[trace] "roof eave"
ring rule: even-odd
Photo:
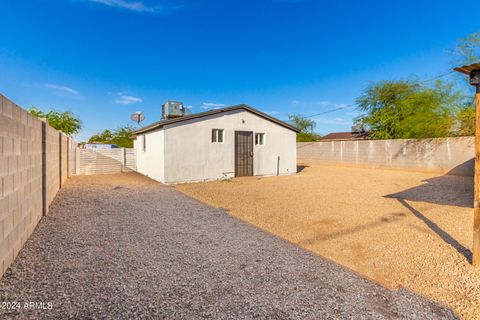
[[[239,104],[241,105],[236,105],[219,109],[204,112],[185,116],[178,118],[169,120],[165,120],[158,122],[152,124],[144,128],[138,130],[134,132],[134,135],[143,134],[163,127],[166,125],[179,122],[200,118],[207,116],[236,110],[243,109],[275,123],[286,128],[291,130],[297,133],[301,131],[299,129],[287,123],[275,118],[256,109],[244,104]]]
[[[468,75],[470,75],[471,72],[475,71],[480,70],[480,63],[473,63],[475,64],[465,65],[460,67],[454,68],[454,72],[455,71]]]

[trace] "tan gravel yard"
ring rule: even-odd
[[[177,185],[177,189],[213,206],[226,208],[233,215],[311,251],[332,260],[390,288],[404,287],[449,306],[464,319],[480,319],[480,270],[475,270],[470,264],[473,221],[473,212],[471,202],[473,190],[473,179],[469,177],[451,176],[428,173],[346,167],[312,164],[306,166],[299,174],[291,176],[258,178],[252,177],[222,181]]]
[[[109,175],[73,176],[58,193],[50,208],[49,215],[43,218],[12,265],[0,280],[0,319],[251,319],[299,319],[303,320],[332,319],[401,319],[416,320],[457,319],[450,310],[406,290],[388,290],[339,266],[227,214],[225,210],[214,208],[134,172]],[[48,308],[30,307],[28,302],[44,303]]]

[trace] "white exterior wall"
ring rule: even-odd
[[[145,135],[138,135],[134,143],[134,147],[136,151],[137,163],[137,171],[155,180],[163,182],[165,181],[164,174],[164,137],[165,137],[163,128],[158,130],[146,133],[146,150],[143,150],[143,140]]]
[[[166,183],[173,183],[219,179],[234,176],[235,144],[234,146],[235,131],[253,131],[254,136],[256,132],[265,133],[265,145],[261,146],[254,145],[254,175],[277,175],[277,156],[280,156],[280,162],[279,173],[282,175],[296,173],[296,132],[244,110],[236,110],[171,124],[165,127],[165,143],[164,147],[165,163],[164,180],[159,180]],[[211,142],[211,129],[224,129],[224,142],[219,144]],[[153,133],[147,133],[147,144],[149,137]]]
[[[244,110],[232,111],[166,125],[164,128],[138,135],[134,142],[137,158],[137,171],[163,183],[175,183],[210,180],[233,177],[235,173],[235,131],[252,131],[255,143],[255,133],[265,133],[265,146],[254,145],[254,175],[277,175],[277,157],[280,156],[279,175],[295,173],[297,169],[296,152],[296,132]],[[224,143],[211,143],[212,129],[224,129]],[[146,151],[143,151],[143,141],[146,135]]]

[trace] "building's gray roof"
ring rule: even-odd
[[[134,132],[135,135],[141,134],[161,128],[165,125],[184,121],[203,117],[242,109],[248,111],[261,117],[293,131],[298,132],[300,131],[297,128],[287,123],[244,104],[232,106],[208,111],[194,114],[186,115],[181,117],[159,121],[142,128]]]

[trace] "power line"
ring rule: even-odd
[[[455,71],[452,70],[452,71],[447,72],[443,74],[441,74],[435,77],[425,80],[418,82],[421,84],[428,82],[434,81],[454,73]]]
[[[319,113],[308,116],[305,117],[308,118],[309,118],[318,116],[329,113],[337,111],[344,109],[355,107],[356,107],[356,104],[350,104],[352,105],[348,105],[344,106],[329,110]]]
[[[308,116],[306,116],[306,118],[310,118],[333,112],[337,111],[354,107],[356,107],[356,104],[350,104],[352,105],[348,105],[336,108],[319,113]],[[454,73],[454,71],[450,71],[445,73],[426,80],[425,80],[418,82],[421,84],[437,80],[444,77]]]

